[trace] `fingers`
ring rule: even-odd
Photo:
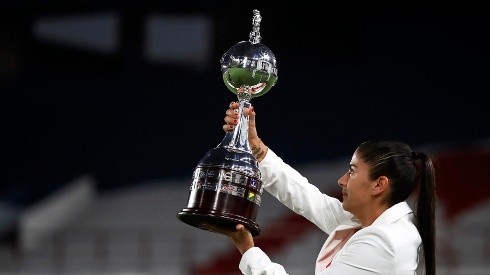
[[[226,115],[224,118],[225,125],[224,123],[223,128],[223,129],[225,132],[229,132],[233,130],[234,126],[238,123],[238,113],[237,108],[233,109],[235,106],[233,101],[231,104],[230,102],[230,108],[226,110]],[[238,103],[235,104],[238,105]]]
[[[234,101],[232,101],[229,105],[229,109],[234,110],[234,109],[238,109],[239,107],[239,103]]]
[[[226,115],[224,119],[225,124],[222,127],[225,132],[231,132],[238,123],[238,109],[240,106],[239,102],[232,101],[229,105],[229,109],[226,110]],[[256,128],[256,124],[255,119],[256,115],[254,107],[250,105],[250,108],[243,108],[243,115],[248,116],[249,120],[248,124],[249,128],[249,139],[258,139],[258,134]]]
[[[250,234],[251,235],[250,231],[242,224],[237,224],[236,227],[235,227],[240,236],[242,236],[242,237],[246,236]]]
[[[235,227],[236,230],[235,235],[236,236],[235,238],[245,239],[246,238],[252,237],[250,230],[247,228],[242,224],[237,224]]]
[[[220,234],[228,236],[233,232],[231,231],[233,230],[229,229],[215,225],[216,224],[211,224],[203,222],[204,223],[200,223],[198,227],[202,229],[207,230],[211,232]]]
[[[255,129],[256,127],[255,118],[256,114],[253,106],[249,109],[251,110],[247,110],[249,117],[249,128],[251,128]]]
[[[225,124],[222,127],[225,132],[231,132],[238,123],[239,118],[238,115],[238,110],[240,106],[241,105],[237,102],[234,101],[229,104],[229,109],[226,110],[226,117],[225,115],[224,120]],[[249,108],[243,108],[243,115],[253,115],[253,119],[255,119],[255,112],[253,111],[253,107]],[[253,125],[255,125],[255,121],[254,120]]]
[[[254,247],[254,242],[253,237],[250,231],[242,224],[238,224],[235,226],[235,230],[232,228],[228,228],[215,224],[214,224],[204,222],[199,224],[199,228],[204,229],[209,231],[227,236],[231,239],[241,254],[245,253],[250,248]]]
[[[249,230],[242,224],[237,224],[235,227],[236,230],[233,230],[233,228],[224,227],[219,225],[205,222],[203,222],[198,225],[199,228],[215,233],[221,234],[229,237],[236,240],[240,240],[245,238],[250,235],[251,237],[251,234]]]
[[[229,108],[226,113],[228,115],[226,116],[233,114],[230,112],[237,112],[240,105],[239,106],[239,102],[236,102],[234,101],[230,103]],[[251,110],[248,108],[244,107],[243,110],[243,114],[245,115],[249,115],[253,112],[253,107],[250,108]]]
[[[250,231],[242,224],[237,224],[235,227],[236,231],[228,236],[232,239],[232,240],[242,255],[249,249],[253,247],[254,247],[254,242],[253,237]]]

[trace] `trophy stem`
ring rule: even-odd
[[[239,150],[244,152],[251,153],[250,146],[248,140],[248,130],[249,116],[243,114],[243,108],[251,108],[250,98],[251,100],[251,95],[249,90],[245,88],[241,91],[237,93],[239,101],[238,116],[238,122],[236,126],[232,132],[227,132],[221,143],[216,147],[222,147]]]

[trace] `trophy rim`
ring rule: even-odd
[[[197,209],[191,209],[187,208],[182,210],[176,215],[179,220],[187,224],[202,230],[207,230],[198,226],[203,222],[207,222],[218,225],[227,227],[234,230],[236,224],[243,224],[251,233],[254,237],[259,235],[261,230],[259,226],[256,222],[234,214],[215,211],[209,211],[204,213]]]

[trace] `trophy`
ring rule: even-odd
[[[249,229],[253,236],[260,235],[260,229],[255,220],[261,203],[261,198],[263,190],[260,171],[258,167],[258,162],[252,154],[248,140],[248,116],[243,114],[243,108],[250,108],[251,99],[266,94],[277,81],[277,73],[276,58],[269,48],[261,43],[260,28],[261,17],[259,10],[253,10],[253,29],[249,36],[249,41],[242,41],[232,46],[222,57],[220,61],[223,80],[227,89],[236,94],[239,102],[238,115],[238,122],[233,131],[227,132],[219,145],[208,151],[195,168],[190,189],[187,207],[177,214],[177,218],[183,222],[195,227],[206,230],[200,226],[204,223],[213,224],[222,227],[235,229],[236,224],[241,223]]]

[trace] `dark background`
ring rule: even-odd
[[[332,159],[350,154],[360,142],[369,139],[398,139],[416,146],[443,144],[462,146],[490,137],[488,96],[490,88],[489,17],[487,10],[471,1],[452,4],[445,1],[341,1],[333,2],[302,1],[288,6],[281,2],[179,1],[4,1],[0,3],[0,111],[1,199],[20,205],[30,204],[84,173],[94,174],[101,192],[155,179],[191,177],[196,164],[205,153],[220,142],[224,135],[221,126],[229,102],[237,98],[222,83],[219,58],[235,43],[249,38],[253,9],[260,9],[262,42],[272,50],[278,60],[278,81],[268,94],[251,100],[258,114],[258,123],[261,139],[290,164]],[[203,70],[195,70],[189,65],[148,62],[143,58],[143,20],[151,12],[175,15],[207,14],[213,21],[212,62]],[[119,47],[114,54],[101,54],[41,41],[33,37],[33,24],[41,17],[95,12],[116,11],[122,16]]]

